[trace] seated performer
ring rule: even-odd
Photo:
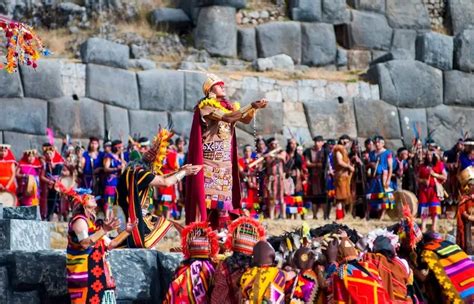
[[[188,157],[188,163],[203,165],[203,171],[194,177],[186,178],[186,198],[185,203],[187,224],[197,220],[205,221],[209,220],[214,229],[224,228],[229,220],[228,211],[241,208],[240,186],[235,127],[236,122],[250,123],[255,114],[256,109],[264,108],[267,104],[266,100],[262,99],[242,108],[236,103],[231,103],[227,99],[223,81],[210,73],[203,85],[204,98],[200,100],[195,108],[193,122],[191,130]]]
[[[285,276],[284,272],[274,266],[275,258],[275,251],[271,245],[265,241],[259,241],[255,246],[253,250],[253,263],[255,266],[246,270],[242,276],[240,281],[240,285],[242,296],[242,303],[249,304],[256,304],[265,303],[282,304],[285,300]]]
[[[25,150],[22,158],[19,163],[16,175],[19,182],[19,194],[20,206],[35,206],[39,204],[39,197],[40,193],[39,180],[42,168],[42,163],[37,155],[37,151],[33,149],[34,150]],[[32,185],[28,184],[33,181]],[[29,190],[28,187],[33,187]]]
[[[241,295],[239,292],[239,285],[242,274],[250,267],[252,258],[253,249],[256,243],[265,238],[265,231],[262,225],[257,221],[250,218],[242,217],[230,223],[225,245],[227,250],[233,251],[232,255],[219,264],[214,275],[214,287],[211,293],[211,304],[241,304]]]
[[[461,188],[461,196],[457,212],[457,233],[456,231],[457,244],[469,255],[474,255],[474,246],[473,242],[474,230],[474,166],[469,166],[461,172],[458,177]]]
[[[198,223],[193,223],[187,226],[182,230],[181,235],[184,260],[175,272],[174,278],[170,285],[163,304],[188,303],[204,304],[209,303],[209,294],[211,281],[215,271],[213,260],[216,256],[219,250],[217,235],[208,225],[205,221]]]
[[[368,304],[377,303],[391,303],[388,293],[384,288],[378,272],[375,266],[369,262],[360,262],[357,260],[358,254],[352,242],[348,239],[347,235],[342,234],[340,241],[337,239],[333,239],[328,242],[324,250],[328,263],[325,271],[327,303],[339,303],[337,304],[352,303]]]
[[[143,155],[142,159],[136,160],[129,163],[120,177],[117,186],[117,198],[118,204],[122,209],[126,217],[130,217],[132,221],[138,220],[138,224],[133,230],[125,245],[131,248],[152,248],[164,236],[171,226],[171,223],[164,218],[153,215],[152,196],[153,187],[158,187],[162,186],[167,187],[177,183],[188,175],[195,175],[201,170],[201,166],[184,165],[178,172],[166,177],[160,176],[164,158],[166,157],[168,141],[174,134],[163,128],[158,134],[153,143],[152,147]]]
[[[75,205],[72,218],[69,223],[68,234],[67,259],[66,262],[68,291],[72,304],[106,303],[115,304],[115,282],[111,275],[110,266],[106,259],[106,252],[116,247],[130,234],[136,223],[133,224],[129,221],[124,231],[122,232],[112,241],[107,237],[107,233],[118,228],[120,224],[117,218],[105,220],[101,228],[95,225],[96,216],[95,212],[97,205],[94,197],[88,194],[80,195],[73,190],[67,188],[58,181],[55,186],[59,191],[70,198]]]
[[[409,266],[407,261],[398,257],[396,251],[399,237],[385,229],[378,229],[368,234],[368,244],[371,252],[364,254],[363,259],[364,261],[371,262],[377,269],[381,277],[383,286],[387,291],[391,300],[395,303],[412,303],[411,294],[412,296],[413,274]]]
[[[301,247],[294,253],[293,262],[297,272],[295,276],[289,280],[287,278],[287,286],[290,285],[286,295],[286,303],[294,304],[303,303],[315,303],[318,291],[318,278],[316,272],[312,269],[316,261],[314,252],[310,249],[306,247]]]
[[[443,239],[436,233],[431,232],[424,235],[424,239],[419,247],[421,251],[419,266],[423,271],[416,272],[420,280],[424,282],[425,289],[428,300],[428,303],[474,303],[474,282],[473,278],[474,268],[474,264],[469,257],[459,246]]]

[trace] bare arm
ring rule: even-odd
[[[104,161],[104,172],[107,173],[116,173],[120,171],[120,168],[110,168],[111,163],[111,159],[109,158],[105,158]]]
[[[155,176],[151,183],[150,182],[150,186],[157,187],[168,187],[173,185],[179,182],[184,176],[195,175],[202,169],[202,165],[185,165],[176,173],[170,176],[165,177],[163,176]]]
[[[344,161],[343,158],[342,154],[338,151],[337,153],[336,151],[336,161],[338,165],[342,167],[351,171],[353,171],[354,168],[349,164]]]

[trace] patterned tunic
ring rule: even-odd
[[[75,233],[72,228],[73,223],[78,219],[82,219],[87,222],[89,236],[93,235],[98,229],[94,223],[83,215],[76,215],[69,223],[68,237],[67,258],[66,263],[68,292],[70,296],[72,304],[96,304],[115,303],[115,298],[112,293],[115,288],[115,283],[111,275],[110,267],[106,259],[106,254],[107,248],[103,238],[94,245],[86,249],[82,247]]]
[[[251,304],[270,303],[277,304],[284,303],[285,297],[285,274],[276,267],[266,266],[261,267],[253,267],[249,269],[243,274],[240,282],[242,294],[242,297],[245,303]]]
[[[207,105],[200,108],[201,116],[203,122],[202,137],[203,148],[204,180],[205,195],[206,203],[208,208],[224,210],[232,210],[232,187],[233,183],[232,170],[232,139],[234,132],[234,125],[223,121],[219,121],[206,117],[214,112],[221,112],[216,108]]]

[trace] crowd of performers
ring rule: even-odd
[[[416,194],[419,203],[417,210],[413,210],[414,214],[418,213],[422,220],[422,231],[426,230],[427,219],[432,219],[431,230],[436,231],[438,217],[454,217],[457,206],[461,199],[462,187],[459,178],[471,171],[474,165],[474,139],[459,139],[450,150],[444,151],[430,139],[424,146],[420,140],[415,141],[412,148],[401,147],[394,152],[386,148],[384,137],[378,136],[365,140],[363,148],[357,141],[353,141],[344,134],[337,141],[332,139],[325,140],[320,136],[314,137],[314,146],[305,150],[295,139],[289,139],[286,149],[281,149],[276,139],[258,139],[255,152],[251,146],[246,146],[243,151],[244,156],[239,160],[243,193],[243,206],[252,215],[260,213],[270,218],[292,218],[299,213],[303,219],[310,209],[315,220],[322,211],[323,219],[329,219],[331,208],[335,206],[335,220],[342,220],[348,212],[354,217],[367,218],[382,218],[387,211],[396,209],[401,212],[400,206],[395,205],[397,191],[406,190]]]

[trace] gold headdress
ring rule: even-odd
[[[163,165],[163,162],[166,157],[167,151],[169,144],[169,140],[174,136],[174,132],[164,128],[159,130],[158,134],[154,137],[152,146],[150,148],[143,156],[143,160],[151,165],[152,171],[156,174],[162,175],[161,169]]]
[[[214,74],[207,74],[207,79],[204,81],[202,89],[205,96],[207,97],[209,93],[213,86],[219,84],[224,85],[224,81]]]

